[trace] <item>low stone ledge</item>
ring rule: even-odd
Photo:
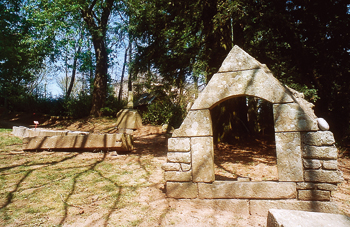
[[[168,151],[179,152],[186,152],[190,151],[191,147],[190,140],[190,138],[169,138],[168,141]]]
[[[197,185],[196,183],[188,182],[167,182],[166,185],[166,193],[167,197],[181,199],[192,199],[197,198],[198,191],[197,189]]]
[[[183,172],[173,171],[166,171],[165,174],[165,179],[166,181],[170,181],[187,182],[192,181],[192,171]]]
[[[303,142],[308,145],[321,146],[329,145],[333,145],[335,142],[334,137],[332,132],[328,131],[319,131],[315,132],[311,132],[305,133],[305,134],[303,138]]]
[[[336,147],[334,146],[319,146],[321,147],[315,146],[311,146],[307,145],[303,147],[303,157],[306,158],[325,159],[337,159],[338,155],[338,151]]]
[[[167,154],[167,158],[170,162],[183,163],[191,163],[191,156],[190,152],[185,152],[187,153],[181,152],[168,152]]]
[[[71,149],[104,149],[122,151],[131,151],[133,148],[133,141],[131,135],[121,134],[89,134],[87,135],[65,136],[37,137],[28,137],[23,140],[23,150],[62,150]]]
[[[298,190],[298,198],[299,200],[314,201],[329,201],[330,199],[330,191],[318,190]]]
[[[335,183],[340,183],[344,180],[341,172],[340,171],[324,170],[305,170],[304,175],[304,177],[305,181],[314,182]]]
[[[270,209],[268,213],[267,223],[267,227],[284,227],[315,226],[329,226],[346,227],[350,226],[350,218],[344,215],[336,214],[321,213],[313,212],[298,211],[294,210],[286,210]]]
[[[339,213],[338,207],[337,206],[335,202],[323,201],[311,201],[289,200],[250,200],[250,214],[253,215],[257,215],[266,217],[268,214],[268,210],[273,209],[285,209],[292,210],[311,211],[315,212],[334,213]]]
[[[296,183],[288,182],[246,182],[216,181],[211,184],[202,183],[198,183],[199,198],[206,199],[220,199],[224,198],[259,199],[285,199],[296,198],[297,195],[296,190]]]

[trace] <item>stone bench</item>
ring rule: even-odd
[[[22,126],[16,127],[18,126],[14,126],[12,131],[12,135],[22,138],[30,137],[45,136],[56,136],[75,135],[85,135],[90,134],[87,132],[76,131],[58,130],[52,130],[40,128],[35,129],[29,128]]]
[[[340,227],[350,227],[350,218],[344,215],[336,214],[323,213],[302,211],[294,210],[270,209],[268,213],[267,223],[267,227],[325,227],[329,227],[333,226]]]
[[[29,151],[30,150],[70,150],[74,149],[77,150],[81,149],[98,150],[125,151],[131,151],[133,148],[133,144],[132,135],[124,134],[93,134],[81,135],[50,136],[27,137],[23,139],[23,150]]]

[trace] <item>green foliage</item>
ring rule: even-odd
[[[101,109],[102,116],[111,116],[115,117],[118,112],[126,106],[127,102],[123,100],[121,100],[119,101],[117,97],[113,96],[109,96],[106,101],[106,106],[102,108]]]
[[[181,124],[185,116],[185,108],[182,106],[174,104],[165,96],[154,100],[151,104],[147,106],[147,111],[143,112],[142,115],[143,122],[146,124],[159,125],[168,124],[174,127],[174,128],[178,128]]]

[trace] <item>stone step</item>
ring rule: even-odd
[[[293,210],[274,209],[270,209],[268,215],[267,223],[267,227],[300,227],[298,226],[307,227],[324,227],[328,226],[345,227],[350,227],[350,218],[344,215],[314,212],[310,212]]]
[[[91,134],[83,135],[77,134],[79,135],[69,135],[47,136],[27,137],[23,139],[23,150],[56,150],[87,149],[92,150],[96,149],[116,151],[131,151],[133,148],[133,140],[132,135],[124,134]]]

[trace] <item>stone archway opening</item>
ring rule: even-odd
[[[223,181],[278,181],[277,162],[274,130],[273,111],[272,103],[254,96],[236,96],[226,100],[214,106],[210,111],[212,120],[214,147],[214,156],[215,180]]]

